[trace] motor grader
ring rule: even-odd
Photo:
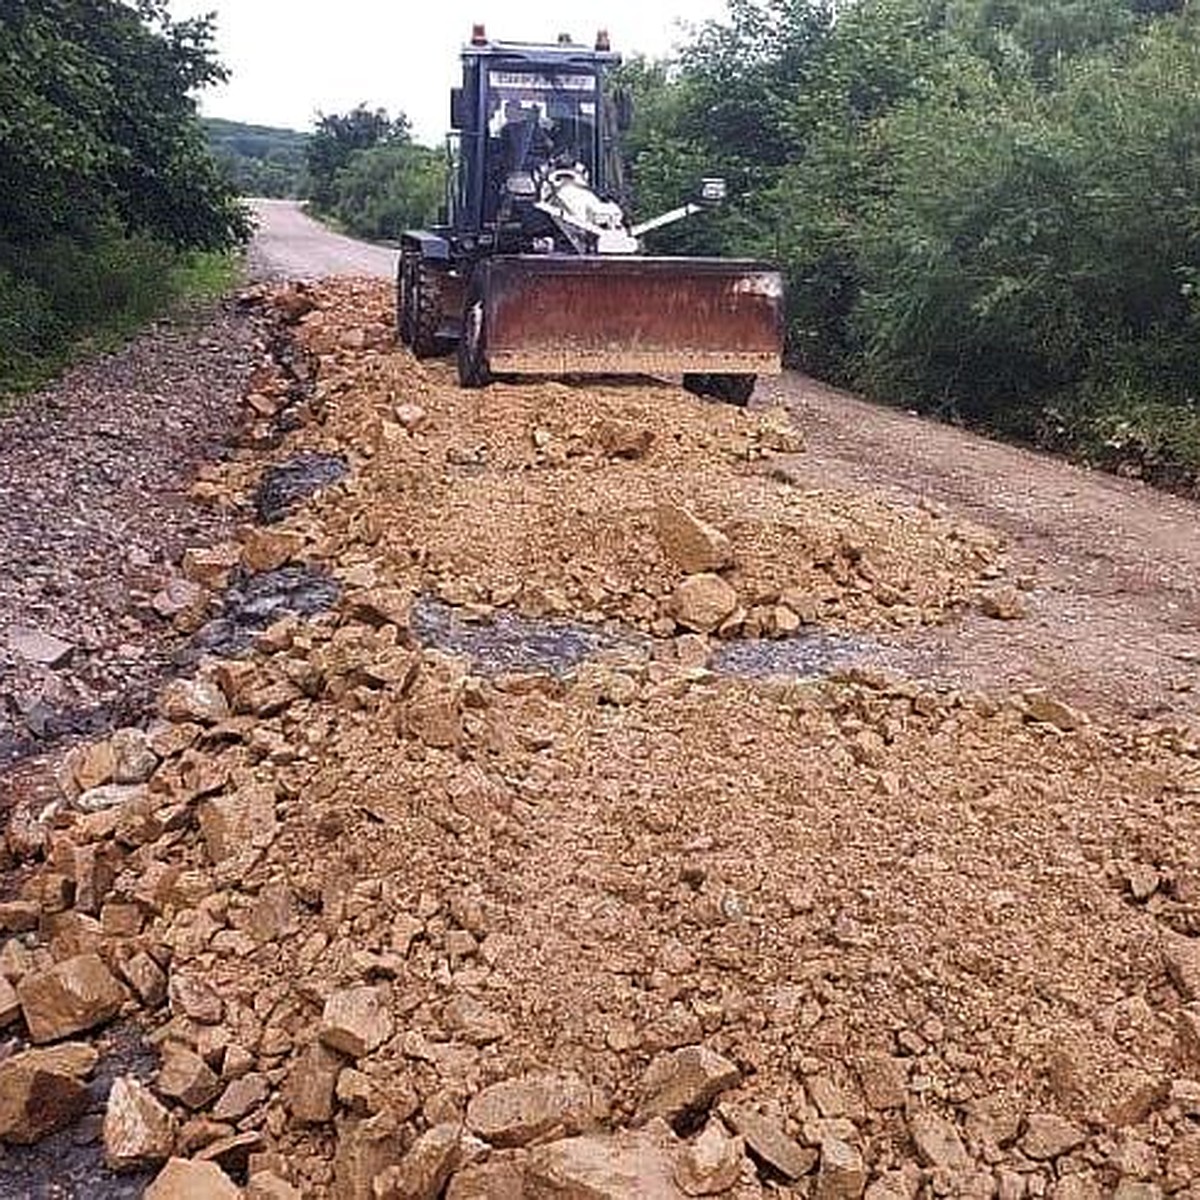
[[[675,210],[632,225],[623,211],[620,136],[630,125],[629,99],[611,84],[610,71],[621,62],[602,31],[593,47],[573,43],[565,34],[554,44],[497,42],[478,25],[462,53],[462,85],[451,90],[450,170],[444,223],[402,234],[397,284],[398,338],[422,358],[456,347],[459,381],[466,388],[484,387],[497,375],[682,375],[687,390],[739,404],[747,403],[758,375],[781,371],[783,286],[779,272],[757,261],[645,255],[643,235],[725,200],[725,182],[715,178],[700,180],[695,194]]]

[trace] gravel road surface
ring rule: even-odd
[[[285,200],[257,199],[251,202],[258,229],[249,255],[251,274],[258,278],[273,279],[355,275],[394,279],[397,254],[395,250],[362,242],[336,234],[305,214],[298,202]]]
[[[749,413],[696,400],[670,384],[516,381],[465,394],[448,362],[416,362],[392,337],[391,252],[330,235],[289,204],[263,203],[249,268],[261,278],[348,274],[348,279],[266,288],[168,320],[0,416],[0,983],[15,982],[0,1059],[5,1115],[0,1160],[0,1196],[79,1199],[140,1191],[101,1159],[151,1121],[121,1118],[138,1085],[107,1096],[116,1074],[150,1082],[170,1109],[176,1154],[198,1149],[237,1174],[253,1146],[307,1196],[445,1193],[780,1196],[829,1196],[1192,1197],[1200,1191],[1200,720],[1200,549],[1193,504],[888,410],[791,374],[762,386]],[[82,1123],[37,1142],[48,1109],[22,1054],[37,1031],[87,1041],[101,1058]],[[857,670],[756,671],[728,659],[852,642]],[[470,627],[476,668],[465,672],[456,619]],[[493,1150],[463,1163],[464,1127]],[[314,594],[280,620],[279,592]],[[254,652],[232,661],[237,633],[254,635]],[[186,1067],[189,1093],[163,1081]]]

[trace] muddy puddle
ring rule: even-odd
[[[645,653],[651,640],[631,631],[556,620],[527,618],[512,610],[500,609],[489,620],[469,620],[463,610],[424,596],[415,603],[411,618],[412,631],[421,644],[469,659],[476,671],[486,675],[515,671],[545,671],[558,675],[566,674],[581,663],[605,651],[628,649]]]
[[[10,718],[0,714],[0,769],[10,766],[63,740],[102,735],[113,726],[112,707],[107,705],[90,707],[68,706],[55,706],[39,700],[27,710]]]
[[[307,566],[289,566],[272,571],[236,578],[222,598],[220,615],[203,626],[176,658],[178,665],[190,665],[206,654],[231,657],[246,653],[256,634],[289,613],[304,617],[328,610],[338,601],[340,586],[328,575]]]
[[[281,464],[266,469],[256,492],[254,502],[256,512],[262,524],[270,524],[279,521],[298,503],[324,488],[345,479],[349,471],[347,462],[341,456],[316,453],[301,453]]]
[[[412,619],[413,632],[421,644],[467,658],[475,670],[486,675],[512,671],[546,671],[560,676],[608,651],[651,654],[657,644],[654,639],[615,624],[599,626],[561,620],[529,618],[504,608],[485,620],[471,619],[460,609],[425,596],[416,603]],[[720,675],[739,678],[821,678],[857,665],[892,666],[894,649],[864,637],[813,630],[780,640],[750,639],[716,643],[709,667]]]
[[[711,669],[721,675],[750,679],[776,677],[803,679],[822,678],[856,665],[881,665],[883,647],[863,637],[851,637],[815,630],[780,639],[747,639],[718,643],[709,664]]]

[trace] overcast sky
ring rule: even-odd
[[[680,22],[697,23],[724,14],[725,0],[606,0],[596,5],[554,5],[522,0],[336,0],[170,0],[176,18],[216,11],[219,54],[232,73],[229,83],[201,94],[201,109],[206,115],[298,129],[310,128],[316,111],[344,112],[361,102],[407,112],[421,141],[439,142],[447,127],[448,91],[457,74],[458,51],[475,21],[486,20],[489,35],[504,40],[554,41],[560,31],[591,45],[598,27],[608,27],[614,49],[627,54],[665,55],[683,37]],[[549,16],[561,7],[569,16]]]

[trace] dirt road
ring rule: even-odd
[[[369,276],[386,279],[395,279],[396,251],[338,235],[306,215],[298,202],[286,200],[256,199],[251,204],[257,225],[257,233],[250,251],[250,266],[253,276],[264,279],[301,278],[346,275]]]
[[[808,452],[794,461],[797,478],[813,485],[843,484],[929,505],[994,529],[1008,540],[1013,574],[1027,577],[1029,616],[1021,621],[999,623],[974,614],[952,624],[925,645],[931,670],[974,680],[986,687],[1044,684],[1100,709],[1196,710],[1200,696],[1200,506],[1144,486],[865,401],[791,372],[782,382],[759,391],[784,401],[807,436]]]
[[[1001,623],[976,615],[965,616],[933,635],[927,631],[899,645],[916,653],[928,674],[969,685],[1006,688],[1043,685],[1099,709],[1151,712],[1200,709],[1200,507],[1136,483],[1077,468],[1053,457],[1010,447],[974,434],[875,405],[790,371],[781,381],[760,387],[756,405],[778,400],[794,414],[807,439],[808,451],[789,462],[797,479],[810,486],[866,488],[905,501],[931,505],[999,531],[1011,546],[1012,573],[1026,579],[1028,618]],[[261,226],[251,261],[267,275],[357,274],[393,278],[394,252],[335,236],[289,202],[260,201],[256,209]]]

